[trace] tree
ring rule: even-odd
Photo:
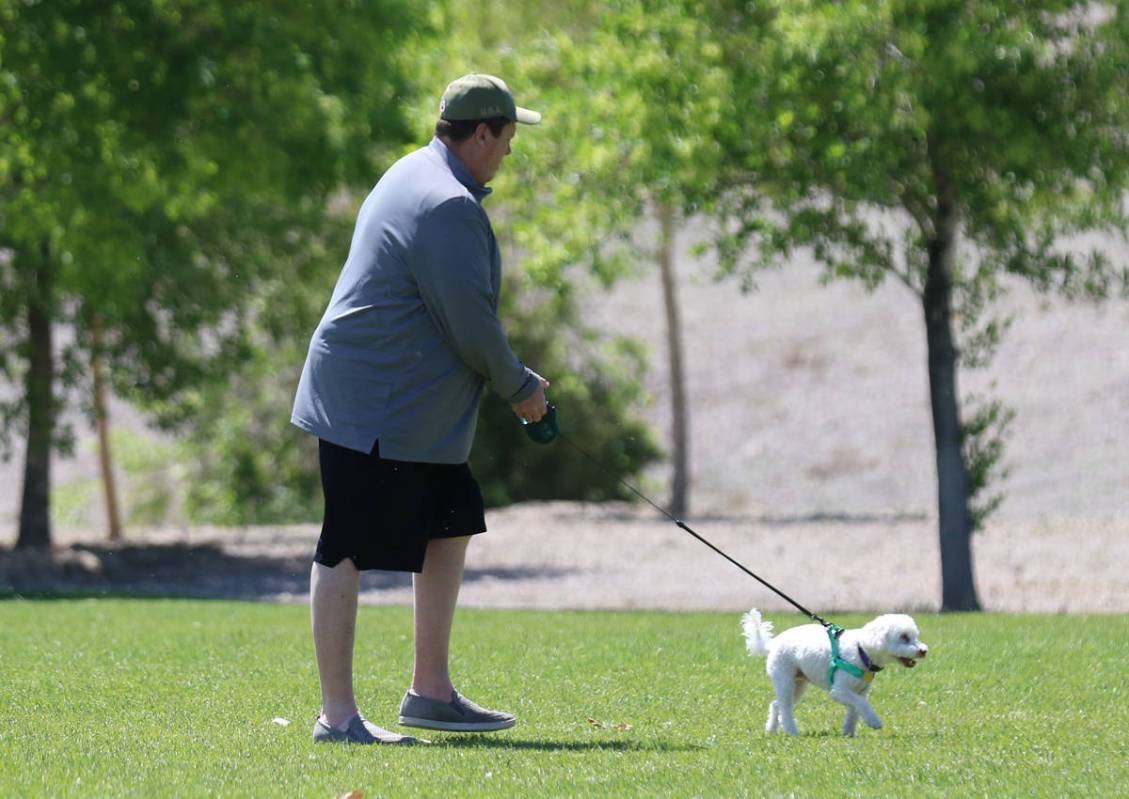
[[[164,422],[182,420],[193,408],[182,400],[186,389],[236,371],[247,351],[246,332],[257,301],[301,289],[293,284],[328,225],[327,198],[343,182],[370,177],[382,143],[405,136],[404,119],[388,110],[409,81],[396,58],[396,44],[422,22],[416,5],[398,0],[343,4],[323,0],[265,8],[253,2],[81,2],[22,3],[0,0],[0,377],[21,389],[0,407],[0,437],[9,452],[12,427],[26,422],[27,446],[18,547],[42,547],[50,544],[49,503],[51,451],[70,438],[58,421],[71,391],[89,378],[77,364],[90,362],[90,320],[98,320],[102,335],[97,350],[118,392],[142,402],[162,404]],[[66,325],[74,339],[57,340],[55,332]]]
[[[673,468],[670,505],[676,516],[688,513],[690,500],[689,415],[675,270],[674,237],[696,206],[702,188],[710,184],[720,155],[714,130],[726,123],[728,86],[720,49],[702,22],[706,5],[665,0],[620,0],[612,3],[573,5],[582,25],[535,28],[524,44],[512,41],[498,67],[511,83],[533,93],[546,115],[541,129],[522,135],[515,166],[500,178],[502,203],[519,210],[508,221],[530,282],[548,286],[571,301],[576,267],[583,267],[606,286],[644,260],[657,264],[663,290],[672,413],[671,443]],[[660,228],[658,249],[639,245],[632,237],[648,217]]]
[[[92,412],[98,439],[99,465],[107,516],[108,539],[115,542],[121,540],[123,536],[110,439],[110,421],[108,407],[108,393],[102,356],[102,332],[100,319],[95,316],[89,323],[90,370],[92,386]]]
[[[603,56],[593,58],[592,83],[614,87],[610,90],[622,109],[616,123],[630,166],[610,174],[587,176],[598,179],[602,195],[625,194],[633,198],[657,220],[659,245],[656,255],[663,297],[671,405],[671,446],[673,467],[669,506],[674,516],[684,516],[690,511],[690,416],[676,276],[675,236],[695,208],[698,195],[713,179],[719,159],[717,129],[725,123],[728,76],[721,63],[721,53],[704,22],[704,3],[651,0],[619,3],[603,19],[593,50]]]
[[[668,509],[675,516],[680,518],[688,515],[691,478],[690,463],[690,426],[685,373],[681,315],[678,297],[675,263],[676,213],[671,203],[660,203],[657,209],[660,230],[658,259],[666,324],[672,419],[671,434],[673,469],[670,498]]]
[[[766,123],[755,137],[743,131],[725,144],[730,167],[716,211],[729,227],[718,245],[728,268],[742,272],[769,265],[799,247],[809,247],[831,276],[857,278],[872,286],[893,275],[920,301],[925,325],[936,458],[944,610],[978,609],[972,566],[968,422],[961,419],[957,375],[963,352],[956,328],[974,325],[1007,274],[1026,279],[1041,289],[1103,297],[1129,281],[1129,268],[1113,266],[1099,248],[1068,247],[1069,237],[1089,231],[1127,235],[1124,193],[1129,184],[1128,109],[1124,91],[1129,82],[1129,5],[1125,2],[967,2],[960,0],[845,2],[788,1],[760,3],[751,15],[746,4],[716,3],[715,18],[734,77],[737,106],[757,110]]]

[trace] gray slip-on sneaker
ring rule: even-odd
[[[359,714],[352,718],[344,731],[330,726],[319,716],[313,729],[313,742],[340,742],[364,744],[368,745],[375,744],[410,745],[431,743],[425,740],[390,732],[368,721]]]
[[[408,690],[400,704],[399,721],[401,725],[437,730],[459,732],[483,732],[507,729],[514,726],[516,720],[512,714],[483,708],[454,691],[449,702],[425,697]]]

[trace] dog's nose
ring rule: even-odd
[[[923,644],[919,650],[918,649],[917,656],[919,658],[925,658],[928,653],[928,647]]]

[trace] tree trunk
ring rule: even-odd
[[[49,511],[51,451],[54,432],[56,408],[53,392],[54,365],[51,315],[53,290],[49,249],[45,243],[41,250],[41,256],[26,287],[29,365],[25,388],[28,412],[28,428],[22,501],[16,548],[47,548],[52,543]]]
[[[94,413],[99,445],[99,459],[106,509],[109,540],[114,542],[122,540],[122,532],[109,436],[109,422],[102,350],[102,332],[100,319],[96,314],[91,317],[91,366],[93,375]]]
[[[923,296],[923,303],[927,334],[929,383],[936,451],[942,580],[942,610],[965,611],[980,609],[974,582],[971,549],[972,525],[968,493],[969,478],[962,452],[956,373],[957,353],[952,333],[951,280],[957,245],[959,218],[952,193],[940,181],[936,234],[928,245],[928,270]]]
[[[675,230],[674,209],[668,204],[662,203],[658,208],[661,242],[659,258],[666,318],[672,409],[672,436],[673,473],[670,503],[670,513],[680,518],[689,513],[689,415],[686,397],[681,323],[674,266],[674,246]]]

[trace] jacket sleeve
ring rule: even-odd
[[[412,269],[423,302],[441,334],[467,366],[487,379],[496,393],[511,403],[522,401],[534,393],[538,384],[536,375],[522,364],[514,354],[496,312],[497,302],[492,283],[492,234],[485,214],[472,199],[459,197],[446,201],[428,213],[417,231],[417,257],[413,259]]]

